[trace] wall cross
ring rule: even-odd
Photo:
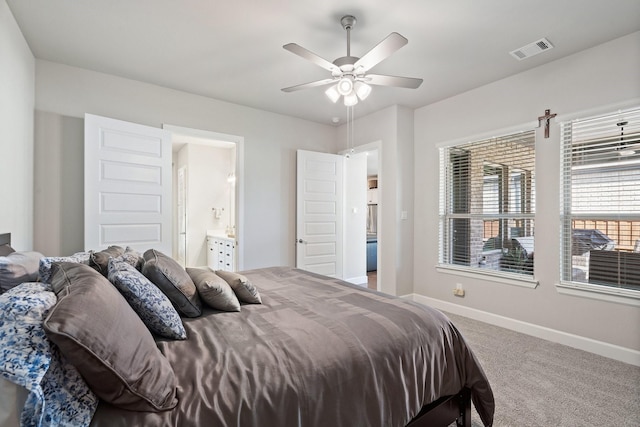
[[[545,111],[545,115],[538,117],[539,125],[539,126],[542,125],[542,121],[546,119],[544,138],[549,138],[550,119],[554,118],[557,114],[556,113],[552,114],[550,113],[550,109],[546,109]]]

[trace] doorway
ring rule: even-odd
[[[242,268],[242,196],[242,150],[243,138],[226,134],[174,126],[164,125],[163,127],[171,132],[172,140],[174,197],[173,202],[174,258],[183,262],[183,266],[190,267],[205,266],[209,264],[207,240],[214,237],[235,238],[234,259],[234,267],[237,271]]]
[[[358,183],[358,191],[363,193],[362,200],[366,200],[362,208],[365,214],[366,220],[360,223],[356,223],[356,227],[364,227],[356,243],[348,242],[351,248],[348,252],[362,253],[365,258],[362,274],[354,274],[354,276],[363,278],[352,282],[371,289],[381,290],[379,280],[381,276],[382,266],[380,261],[382,228],[382,175],[381,171],[382,151],[382,144],[381,140],[358,146],[349,151],[351,159],[363,154],[366,158],[366,166],[356,172],[363,175],[349,181]],[[353,236],[358,235],[348,228],[352,225],[349,221],[345,221],[345,234]],[[354,262],[355,260],[347,254],[346,262]],[[351,213],[348,205],[346,211],[347,217]],[[347,149],[338,154],[347,155]],[[349,176],[350,172],[348,170],[345,175]],[[375,212],[372,218],[368,217]],[[357,244],[355,250],[353,244]]]
[[[376,147],[366,151],[367,155],[367,238],[366,242],[367,250],[367,288],[375,290],[379,290],[378,278],[379,276],[378,271],[381,267],[379,262],[380,244],[380,222],[379,217],[381,212],[380,181],[380,163],[379,149]]]

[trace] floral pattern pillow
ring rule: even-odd
[[[63,425],[88,426],[97,407],[98,399],[89,388],[76,369],[63,358],[56,346],[51,343],[46,336],[43,327],[43,320],[56,302],[56,297],[47,283],[24,283],[0,295],[0,377],[26,388],[29,392],[21,416],[21,426],[54,426]]]
[[[153,333],[170,339],[186,339],[186,332],[179,315],[165,294],[140,272],[127,262],[117,258],[110,258],[108,269],[108,278],[116,287],[145,324]]]
[[[40,259],[39,266],[39,277],[41,282],[46,283],[50,283],[51,272],[51,268],[54,263],[59,262],[73,262],[86,264],[88,265],[90,260],[91,252],[78,252],[70,256],[62,257],[44,257]]]

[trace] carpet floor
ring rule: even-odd
[[[594,427],[640,427],[640,367],[638,367],[580,350],[453,314],[446,313],[461,332],[480,361],[493,389],[496,405],[494,426],[535,427],[567,426]],[[472,427],[481,427],[482,423],[476,412],[472,408]]]

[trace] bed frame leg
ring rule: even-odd
[[[471,394],[470,389],[464,388],[459,395],[459,407],[460,415],[456,421],[457,427],[471,427]]]

